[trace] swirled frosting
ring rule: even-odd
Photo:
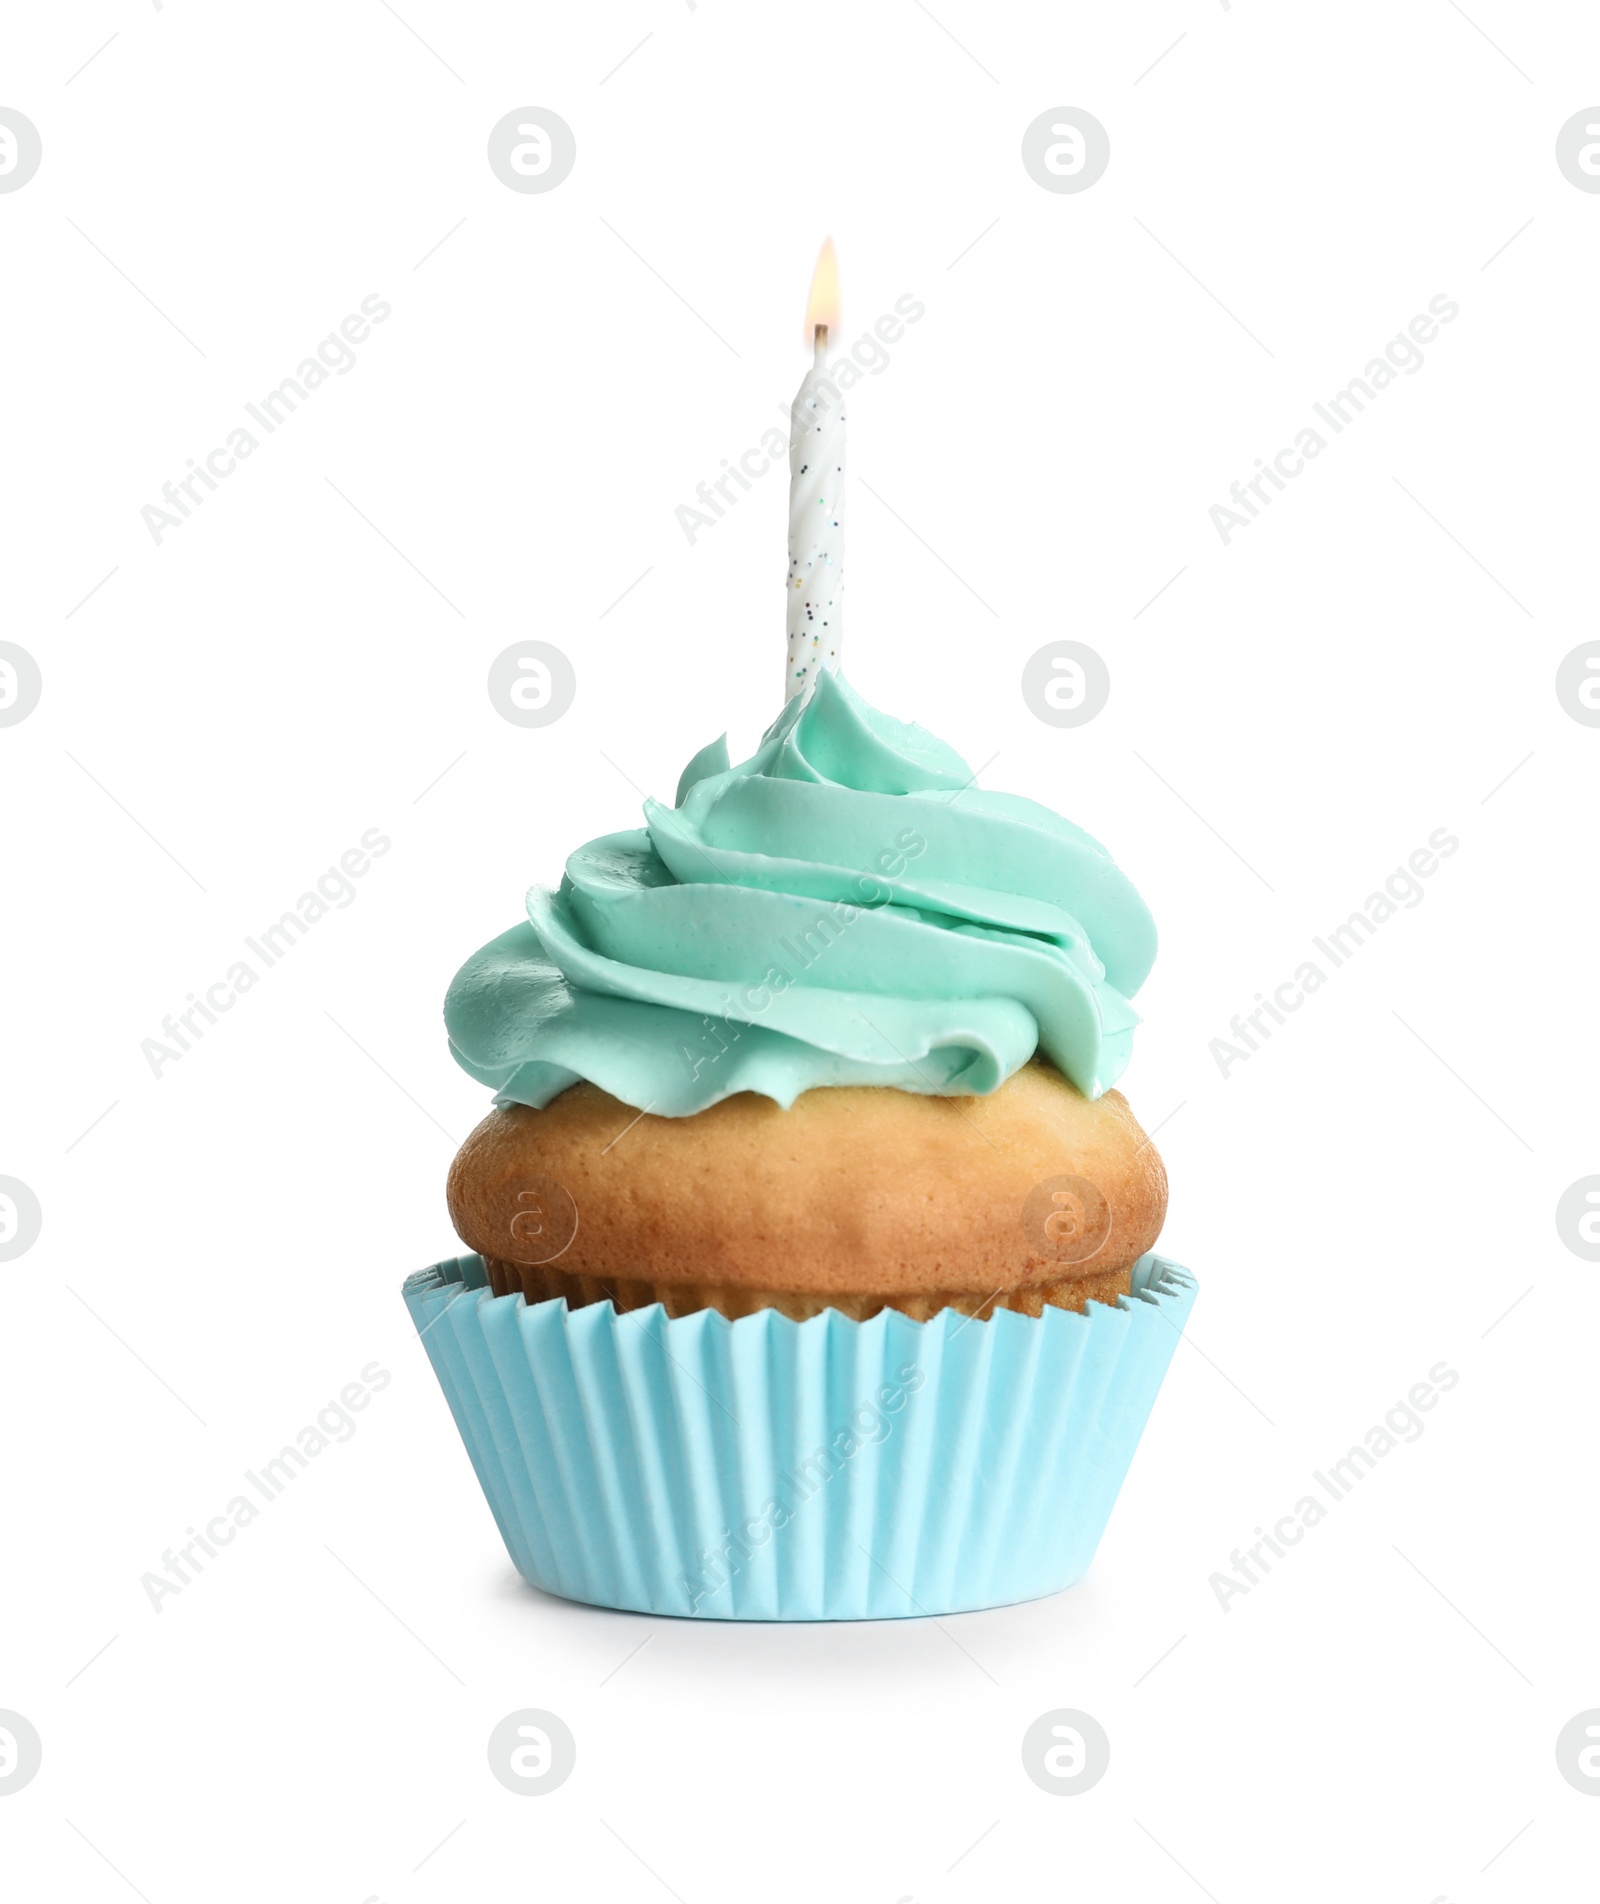
[[[525,919],[484,947],[455,976],[444,1018],[457,1062],[506,1100],[541,1107],[580,1078],[657,1115],[686,1116],[742,1090],[788,1104],[809,1087],[872,1083],[925,1094],[991,1093],[1039,1049],[1088,1097],[1099,1096],[1125,1069],[1137,1016],[1128,1001],[1152,966],[1156,931],[1146,905],[1103,848],[1078,827],[1028,799],[980,790],[964,760],[930,733],[872,710],[838,674],[821,673],[809,698],[791,700],[749,761],[730,768],[725,738],[700,751],[684,771],[674,809],[647,799],[644,828],[604,835],[573,853],[558,891],[530,890]]]

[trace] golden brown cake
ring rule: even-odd
[[[458,1235],[485,1258],[494,1292],[582,1304],[611,1299],[621,1311],[660,1301],[672,1316],[712,1307],[733,1318],[770,1306],[800,1320],[831,1306],[860,1321],[889,1306],[921,1321],[947,1307],[982,1316],[998,1305],[1037,1316],[1046,1302],[1070,1310],[1128,1293],[1132,1264],[1156,1242],[1165,1214],[1168,1187],[1162,1162],[1117,1090],[1089,1101],[1048,1062],[1037,1056],[988,1096],[934,1096],[869,1085],[805,1090],[789,1109],[747,1091],[686,1117],[643,1116],[589,1082],[573,1085],[540,1110],[516,1103],[493,1111],[466,1140],[450,1171],[447,1200]]]

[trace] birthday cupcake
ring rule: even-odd
[[[751,758],[735,768],[721,739],[689,761],[671,808],[647,800],[644,827],[599,837],[570,856],[559,891],[531,890],[523,919],[467,960],[444,1007],[453,1056],[496,1100],[451,1166],[448,1207],[469,1252],[409,1278],[404,1294],[514,1563],[531,1584],[579,1601],[664,1614],[774,1620],[898,1617],[997,1605],[1053,1592],[1080,1576],[1095,1550],[1193,1299],[1194,1279],[1153,1252],[1167,1206],[1165,1170],[1114,1084],[1130,1058],[1136,993],[1156,953],[1150,912],[1106,851],[1077,826],[1030,800],[979,790],[967,763],[941,740],[868,707],[839,674],[845,402],[861,347],[830,362],[832,247],[826,247],[806,319],[816,355],[792,411],[787,704]]]
[[[1166,1211],[1166,1174],[1114,1083],[1129,1059],[1136,992],[1156,951],[1150,913],[1106,851],[1083,830],[1027,799],[976,789],[967,763],[930,734],[871,709],[838,674],[822,671],[737,768],[719,740],[689,763],[674,808],[647,801],[644,828],[603,836],[572,854],[559,890],[529,892],[526,918],[470,958],[448,990],[445,1013],[453,1056],[498,1098],[451,1166],[448,1207],[470,1255],[413,1279],[407,1294],[516,1563],[536,1585],[601,1604],[736,1618],[870,1617],[991,1604],[1055,1590],[1087,1565],[1192,1298],[1192,1279],[1151,1254]]]

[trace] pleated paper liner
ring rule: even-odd
[[[747,1620],[901,1618],[998,1606],[1050,1594],[1080,1578],[1095,1552],[1197,1291],[1190,1273],[1152,1254],[1135,1265],[1130,1296],[1032,1317],[1003,1309],[981,1322],[948,1310],[923,1322],[888,1309],[861,1323],[832,1310],[798,1323],[770,1309],[732,1321],[712,1310],[670,1319],[659,1306],[631,1311],[492,1295],[481,1256],[467,1255],[411,1276],[403,1292],[514,1564],[534,1586],[575,1601],[657,1614]]]

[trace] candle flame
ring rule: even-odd
[[[811,284],[806,310],[803,339],[808,348],[813,342],[817,326],[826,326],[832,336],[837,336],[842,310],[838,264],[832,236],[824,241],[818,256]]]

